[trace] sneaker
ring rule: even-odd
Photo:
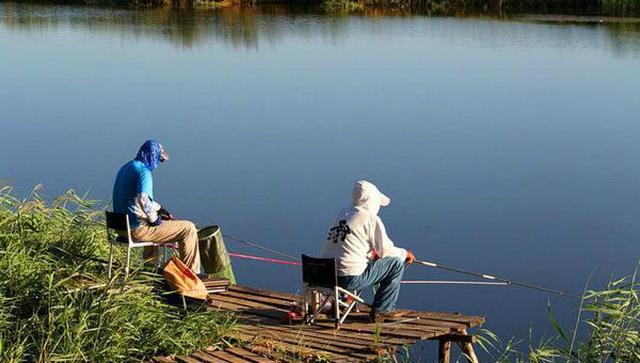
[[[370,321],[374,323],[383,322],[386,320],[392,320],[401,317],[407,313],[407,311],[403,310],[394,310],[387,312],[377,312],[373,310],[372,309],[369,315]]]

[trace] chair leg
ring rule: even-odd
[[[334,300],[335,318],[335,328],[338,329],[340,328],[340,320],[341,322],[340,315],[340,308],[339,304],[340,298],[339,293],[338,286],[334,286],[334,296],[335,302]]]
[[[343,314],[341,319],[337,322],[339,326],[343,324],[346,319],[346,318],[348,315],[357,304],[357,300],[353,300],[349,305],[347,309]]]
[[[158,253],[156,253],[156,268],[159,270],[163,260],[166,258],[166,248],[164,247],[158,247]]]
[[[110,246],[110,253],[108,271],[108,278],[110,279],[112,275],[113,254],[113,243],[109,242]]]
[[[128,245],[127,250],[127,260],[125,270],[125,280],[128,276],[130,263],[130,253],[131,249]]]

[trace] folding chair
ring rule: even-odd
[[[134,241],[131,236],[131,232],[129,224],[129,218],[128,214],[117,213],[106,211],[106,225],[108,240],[110,247],[110,252],[108,272],[109,279],[111,277],[113,260],[113,246],[115,245],[123,247],[127,247],[127,261],[125,269],[125,277],[128,276],[130,264],[130,257],[131,249],[151,246],[152,247],[158,247],[162,249],[162,259],[160,254],[157,254],[157,260],[156,261],[157,267],[160,267],[163,261],[167,259],[166,254],[168,250],[177,248],[176,243],[162,243],[139,241]],[[109,233],[110,230],[122,231],[126,231],[126,236],[120,236],[116,234],[116,238],[112,239]]]
[[[305,319],[308,324],[312,324],[321,312],[323,307],[332,299],[334,300],[335,328],[339,329],[348,315],[358,303],[366,303],[355,293],[338,286],[338,277],[337,273],[336,260],[332,258],[314,258],[302,254],[302,260],[303,287],[304,303],[306,314]],[[314,294],[319,292],[323,293],[327,296],[319,303],[311,296],[311,304],[309,304],[309,295]],[[347,303],[341,299],[341,294],[351,299]],[[341,308],[345,308],[344,312],[341,312]]]

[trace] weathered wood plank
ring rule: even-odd
[[[227,361],[214,357],[210,355],[203,351],[193,353],[192,357],[194,357],[204,362],[209,363],[227,363]]]
[[[225,349],[225,350],[249,362],[256,363],[269,363],[273,361],[265,357],[262,357],[248,350],[240,348],[234,347],[229,347]]]
[[[230,286],[229,290],[234,291],[239,291],[251,294],[268,297],[277,298],[288,301],[297,301],[301,298],[299,295],[277,291],[255,288],[246,286],[234,285]]]
[[[253,301],[258,303],[262,303],[281,308],[286,309],[290,309],[291,305],[294,302],[291,301],[275,298],[258,295],[248,294],[242,292],[232,291],[227,291],[220,294],[223,296],[227,296],[244,299],[248,301]]]
[[[264,309],[268,309],[289,313],[289,307],[279,307],[264,303],[245,299],[240,297],[236,297],[230,296],[224,293],[219,294],[215,294],[209,298],[214,301],[219,301],[228,302],[243,306],[250,308]]]
[[[185,363],[201,363],[200,361],[191,357],[187,356],[177,356],[175,357],[178,362]]]
[[[381,336],[389,336],[413,339],[414,341],[422,339],[427,339],[435,336],[436,334],[431,331],[422,331],[424,332],[409,330],[395,330],[385,329],[380,332],[376,332],[374,324],[355,323],[343,324],[340,330],[345,331],[349,331],[361,333],[378,334]],[[314,322],[315,325],[331,328],[334,327],[333,322],[321,322]]]
[[[265,330],[245,329],[243,333],[254,336],[267,339],[272,339],[278,343],[285,342],[298,347],[306,347],[314,351],[329,352],[335,354],[339,357],[345,358],[352,356],[361,359],[367,359],[375,357],[370,353],[363,352],[368,347],[364,346],[360,346],[356,349],[358,350],[346,348],[333,344],[333,341],[324,341],[321,339],[310,337],[297,336],[293,334],[280,331],[273,331]]]
[[[341,360],[349,360],[350,358],[346,355],[330,351],[327,351],[297,344],[297,342],[292,342],[288,339],[281,337],[272,337],[261,335],[259,331],[254,334],[249,334],[242,332],[236,332],[234,336],[240,340],[249,343],[252,349],[258,346],[260,346],[271,349],[271,356],[278,360],[277,356],[272,353],[283,353],[303,359],[313,357],[324,357],[332,361]]]
[[[223,362],[234,363],[246,363],[246,360],[239,358],[236,356],[225,351],[219,350],[217,351],[207,352],[205,353],[209,355],[222,360]]]
[[[157,356],[159,357],[154,357],[153,360],[154,362],[163,363],[176,363],[176,361],[168,357]]]
[[[416,339],[402,338],[385,336],[383,335],[377,338],[368,333],[362,333],[354,331],[336,330],[332,324],[329,326],[320,326],[316,324],[308,325],[304,324],[292,325],[285,324],[271,319],[258,316],[252,316],[247,314],[243,317],[250,320],[256,324],[260,324],[269,326],[276,324],[293,329],[300,329],[324,336],[333,336],[334,339],[347,340],[353,340],[357,342],[366,342],[370,344],[376,341],[378,341],[383,344],[402,345],[409,345],[415,343]]]
[[[439,337],[437,338],[441,340],[453,341],[451,342],[470,343],[474,344],[478,341],[476,337],[472,335],[460,334],[447,334]]]

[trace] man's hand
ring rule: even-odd
[[[411,264],[415,261],[415,257],[412,252],[413,251],[407,251],[407,255],[404,263]]]
[[[172,214],[167,210],[163,207],[158,210],[158,215],[162,217],[165,220],[173,220],[174,218]]]

